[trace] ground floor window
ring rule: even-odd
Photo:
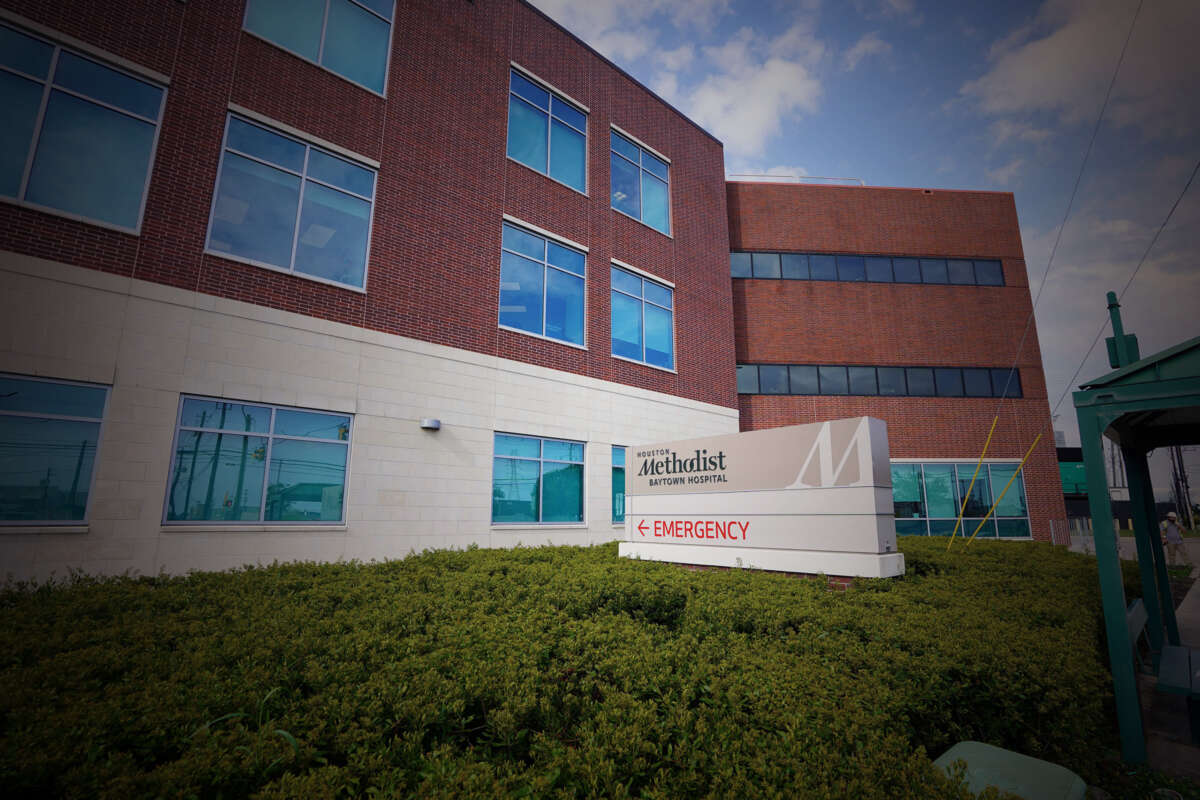
[[[976,468],[975,463],[922,463],[892,462],[891,471],[897,535],[950,536],[954,531],[959,511],[963,509],[963,521],[959,531],[971,536],[997,499],[1001,498],[996,510],[979,531],[978,536],[989,538],[1026,538],[1031,535],[1023,476],[1018,471],[1018,463],[984,463],[972,487],[971,480]]]
[[[62,524],[85,521],[101,425],[108,393],[107,387],[76,383],[0,375],[0,523],[21,524]]]
[[[185,396],[181,402],[164,517],[166,522],[289,523],[334,523],[344,521],[343,504],[351,425],[351,416],[277,406]]]
[[[583,467],[585,446],[583,442],[496,433],[494,443],[492,523],[583,523]]]
[[[615,524],[624,522],[625,506],[625,467],[626,447],[613,445],[612,450],[612,519]]]

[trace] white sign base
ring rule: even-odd
[[[904,574],[904,558],[902,553],[879,554],[742,547],[713,547],[701,545],[681,545],[623,541],[618,544],[620,557],[706,566],[727,567],[837,576],[880,577],[896,577]]]

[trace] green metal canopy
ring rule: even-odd
[[[1200,443],[1200,336],[1140,359],[1135,337],[1123,333],[1116,295],[1107,293],[1114,335],[1108,339],[1110,363],[1116,370],[1083,384],[1073,395],[1088,481],[1088,490],[1123,757],[1134,764],[1146,761],[1146,748],[1134,661],[1136,644],[1126,624],[1127,607],[1100,436],[1106,436],[1120,446],[1128,480],[1143,597],[1148,614],[1147,633],[1156,670],[1163,643],[1180,644],[1160,535],[1147,457],[1151,449]]]

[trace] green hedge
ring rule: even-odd
[[[402,795],[484,797],[969,797],[928,761],[959,739],[982,740],[1067,765],[1097,783],[1113,773],[1096,755],[1115,743],[1110,680],[1105,668],[1094,560],[1044,545],[988,541],[945,553],[945,541],[905,538],[908,573],[903,579],[860,581],[847,592],[832,590],[820,581],[745,571],[700,571],[617,558],[615,546],[429,553],[379,565],[294,564],[177,578],[91,580],[0,593],[0,780],[6,797],[321,797]]]

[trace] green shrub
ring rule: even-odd
[[[384,564],[292,564],[178,578],[75,580],[64,585],[14,588],[0,594],[0,781],[7,797],[330,797],[414,795],[456,797],[969,797],[969,793],[931,767],[930,759],[960,739],[979,739],[1063,764],[1097,782],[1112,772],[1096,754],[1115,745],[1110,678],[1104,666],[1095,561],[1042,544],[979,543],[945,552],[945,540],[903,539],[909,573],[903,579],[858,581],[848,592],[830,591],[823,582],[767,573],[702,571],[616,558],[616,546],[432,552]]]

